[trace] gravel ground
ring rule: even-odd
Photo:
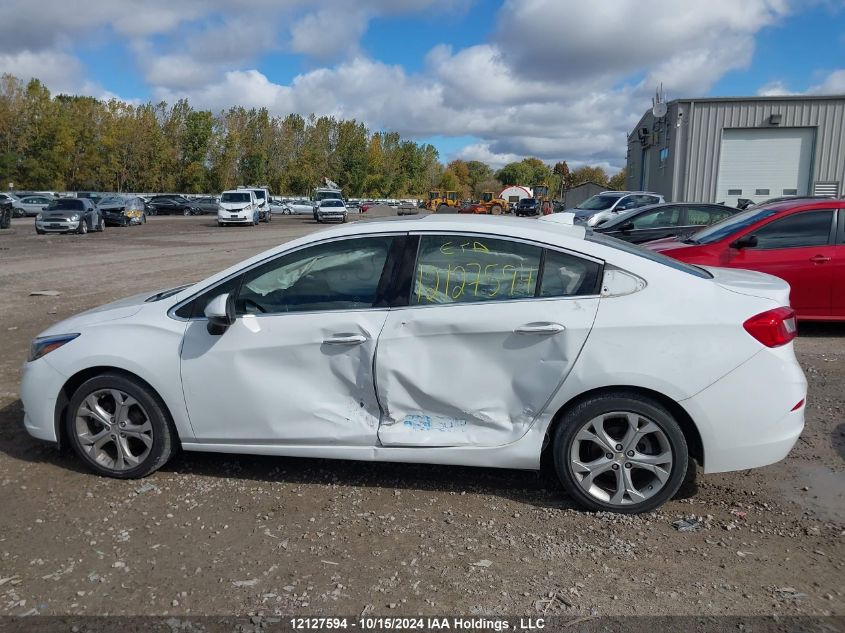
[[[119,481],[90,475],[73,456],[31,439],[24,431],[18,391],[20,366],[31,338],[52,322],[118,297],[197,280],[259,251],[316,229],[308,217],[279,217],[260,227],[218,229],[210,217],[153,217],[146,226],[113,229],[86,236],[35,236],[31,219],[20,219],[0,236],[0,615],[21,614],[470,614],[623,615],[628,614],[845,615],[845,325],[804,325],[795,348],[810,382],[806,431],[786,461],[760,470],[699,477],[658,512],[636,517],[586,513],[575,508],[548,473],[483,469],[183,453],[144,481]],[[676,532],[671,522],[693,516],[702,519],[696,531]],[[59,290],[59,297],[28,296],[36,290]]]

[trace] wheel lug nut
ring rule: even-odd
[[[617,451],[621,451],[623,448],[624,447],[620,444],[617,444],[615,448],[616,448]]]
[[[633,450],[629,450],[627,453],[627,454],[629,457],[633,457],[635,453],[634,452]]]
[[[126,436],[124,433],[120,433],[120,436],[121,438],[125,438]]]
[[[606,457],[607,459],[611,459],[613,458],[613,454],[611,453],[606,453]]]
[[[615,462],[612,466],[613,471],[614,470],[618,470],[619,469],[619,465],[616,463]]]
[[[630,469],[632,467],[631,463],[627,462],[625,464],[625,468]]]

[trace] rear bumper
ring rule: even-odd
[[[804,413],[806,404],[807,382],[790,345],[779,348],[763,350],[712,385],[690,398],[680,402],[695,422],[701,436],[704,455],[704,473],[713,473],[748,469],[769,465],[785,458],[798,439],[804,427]]]

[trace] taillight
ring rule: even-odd
[[[781,307],[761,313],[746,320],[743,325],[744,329],[759,342],[768,347],[777,347],[787,344],[797,336],[797,327],[795,313],[793,309],[786,307]]]

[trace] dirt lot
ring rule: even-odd
[[[806,431],[787,461],[755,471],[701,477],[661,510],[638,518],[586,513],[574,508],[549,475],[506,470],[361,463],[300,459],[182,454],[145,481],[118,481],[90,475],[73,456],[33,440],[23,431],[18,372],[31,338],[48,325],[81,310],[124,296],[197,280],[261,250],[315,229],[308,217],[282,217],[260,227],[218,229],[210,217],[154,217],[146,226],[115,229],[86,236],[35,236],[31,219],[16,220],[0,235],[0,614],[420,614],[774,614],[845,615],[845,325],[805,326],[795,348],[810,381]],[[676,532],[671,522],[692,515],[704,518],[696,532]],[[59,297],[28,296],[35,290],[59,290]]]

